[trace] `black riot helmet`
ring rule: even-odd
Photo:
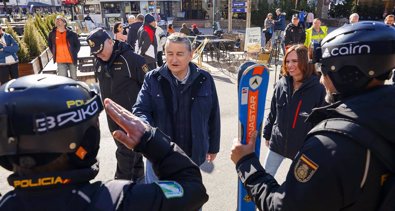
[[[341,96],[349,96],[363,91],[368,83],[374,78],[381,80],[388,79],[391,75],[392,71],[395,67],[395,29],[380,22],[367,21],[353,24],[349,24],[337,29],[329,34],[322,40],[321,45],[319,62],[321,63],[321,70],[324,75],[328,75],[332,81],[335,87]]]
[[[67,154],[71,163],[76,167],[89,166],[96,162],[96,157],[99,147],[100,134],[98,117],[103,108],[100,97],[84,83],[60,76],[41,74],[39,75],[31,75],[10,81],[0,87],[0,165],[8,170],[12,170],[12,164],[26,168],[31,168],[47,164],[63,154]]]

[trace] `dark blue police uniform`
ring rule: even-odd
[[[122,180],[114,180],[106,183],[98,182],[92,183],[88,182],[95,177],[98,172],[98,166],[97,164],[89,168],[77,169],[61,172],[54,172],[42,174],[37,174],[33,177],[22,176],[15,174],[11,175],[8,179],[9,183],[15,187],[15,190],[9,192],[0,199],[0,210],[4,211],[13,210],[23,211],[62,210],[86,210],[149,211],[196,211],[208,200],[208,196],[204,187],[199,169],[168,137],[158,130],[153,129],[149,132],[146,132],[141,141],[134,150],[140,152],[152,162],[155,170],[159,173],[161,181],[150,184],[137,184],[130,181]]]
[[[381,86],[361,95],[357,95],[342,102],[315,110],[308,119],[316,124],[324,120],[339,118],[349,119],[356,122],[363,127],[370,130],[380,138],[365,138],[355,139],[327,129],[313,134],[309,137],[292,163],[285,182],[280,186],[273,177],[266,173],[255,154],[247,155],[238,162],[236,166],[239,175],[252,198],[259,210],[330,211],[340,210],[355,211],[368,211],[379,210],[383,199],[383,187],[389,175],[395,171],[395,150],[393,146],[395,138],[394,132],[395,106],[395,86]],[[356,127],[340,127],[348,134],[352,134]],[[324,122],[327,128],[329,123]]]
[[[113,53],[108,62],[105,62],[99,59],[95,62],[96,75],[99,81],[102,98],[109,98],[130,111],[135,102],[144,80],[144,74],[148,71],[148,67],[145,63],[144,58],[134,53],[130,45],[123,42],[114,41]],[[116,141],[117,147],[116,155],[117,159],[117,168],[115,178],[120,179],[131,179],[135,180],[143,176],[144,172],[144,166],[141,155],[133,151],[128,149],[122,144]],[[107,117],[109,128],[111,132],[120,129],[119,126],[108,117]]]

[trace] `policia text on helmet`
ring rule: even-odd
[[[319,47],[314,49],[313,63],[321,63],[321,72],[325,75],[329,76],[340,97],[345,97],[357,94],[364,90],[373,79],[383,81],[390,78],[392,71],[395,67],[395,32],[394,28],[379,22],[367,21],[353,24],[349,24],[335,30],[322,40]]]
[[[41,75],[34,75],[11,81],[0,88],[0,165],[8,170],[29,169],[38,169],[60,158],[67,158],[69,164],[73,165],[73,168],[79,168],[91,166],[96,162],[96,156],[98,152],[100,136],[98,117],[99,113],[103,110],[103,106],[100,97],[84,83],[78,82],[68,78],[45,74]]]
[[[99,131],[98,116],[103,108],[102,102],[97,94],[89,89],[87,85],[62,76],[40,74],[22,77],[8,82],[0,87],[0,165],[14,172],[7,178],[8,183],[15,188],[0,197],[0,210],[36,211],[49,210],[118,210],[139,211],[144,210],[171,211],[175,210],[182,211],[198,210],[209,199],[201,177],[200,170],[170,138],[159,130],[143,122],[129,111],[109,99],[103,100],[107,109],[107,113],[122,129],[114,131],[114,136],[119,142],[143,155],[153,163],[153,167],[158,173],[160,181],[150,184],[142,184],[129,180],[92,181],[100,170],[96,157],[99,147],[100,135]]]

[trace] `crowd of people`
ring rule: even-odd
[[[17,64],[18,45],[0,30],[0,70],[1,74],[0,101],[0,166],[15,172],[7,179],[15,189],[0,198],[0,210],[52,210],[61,207],[67,210],[177,210],[194,211],[201,210],[208,197],[199,168],[204,162],[214,162],[220,150],[221,132],[220,107],[213,75],[192,62],[193,48],[188,36],[201,34],[196,24],[189,27],[184,23],[178,33],[170,23],[166,31],[158,27],[153,15],[128,16],[128,26],[120,22],[113,24],[113,39],[103,27],[92,30],[86,40],[95,59],[95,75],[98,80],[100,92],[76,80],[76,60],[80,44],[76,33],[67,28],[67,20],[61,16],[56,17],[55,26],[48,38],[49,47],[58,66],[57,75],[35,75],[19,78],[15,73],[13,65]],[[273,40],[280,39],[284,56],[280,78],[275,85],[270,108],[261,133],[268,151],[262,166],[254,151],[257,131],[246,146],[236,141],[232,147],[230,156],[236,167],[237,174],[258,210],[394,210],[395,138],[393,134],[395,113],[394,100],[395,89],[393,85],[385,85],[384,81],[390,78],[395,67],[395,52],[392,48],[395,41],[394,15],[387,15],[384,22],[359,22],[358,13],[350,14],[349,23],[328,34],[328,28],[322,25],[320,19],[303,10],[293,16],[287,26],[284,13],[278,8],[274,17],[270,12],[264,21],[264,35],[268,44],[273,44]],[[117,147],[115,154],[117,163],[114,180],[107,182],[90,182],[98,173],[97,155],[100,141],[99,113],[105,108],[108,125]],[[286,180],[281,186],[274,177],[284,158],[292,161]],[[354,50],[340,53],[340,49],[350,49],[354,45]],[[9,77],[16,79],[8,82]]]
[[[293,45],[300,44],[304,44],[311,52],[313,46],[312,43],[319,43],[328,33],[328,27],[323,25],[320,18],[315,18],[313,13],[302,10],[292,16],[290,23],[287,25],[285,25],[285,13],[282,13],[280,8],[276,9],[275,18],[272,13],[268,13],[265,20],[263,25],[262,36],[265,38],[264,49],[270,51],[277,40],[281,40],[281,47],[283,51],[283,55],[285,55],[286,49]],[[384,23],[393,27],[395,27],[394,22],[394,14],[385,15]],[[358,13],[353,13],[349,16],[349,20],[347,24],[351,24],[359,22],[359,17]]]

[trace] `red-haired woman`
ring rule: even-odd
[[[271,109],[266,121],[263,131],[263,136],[266,141],[266,146],[270,147],[266,157],[264,166],[266,171],[270,174],[274,176],[277,170],[284,158],[293,159],[302,145],[307,132],[311,129],[311,125],[305,122],[307,115],[311,112],[313,108],[323,106],[325,101],[325,90],[323,86],[319,81],[319,77],[313,64],[309,64],[308,59],[308,49],[303,45],[294,45],[288,49],[283,60],[282,75],[281,79],[276,83],[271,105]]]

